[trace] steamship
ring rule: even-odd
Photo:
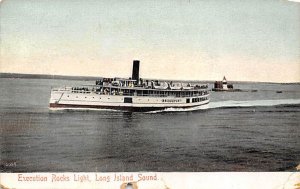
[[[161,110],[169,108],[190,108],[204,105],[209,103],[208,85],[206,84],[185,83],[185,84],[179,82],[151,80],[144,80],[139,77],[140,60],[134,60],[133,63],[132,78],[125,79],[123,78],[103,78],[96,81],[95,85],[70,87],[51,88],[51,95],[49,105],[51,109],[62,108],[69,108],[73,109],[78,108],[85,108],[107,109],[129,111],[143,111],[141,112],[150,111]]]

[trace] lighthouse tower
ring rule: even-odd
[[[228,90],[227,81],[225,76],[224,75],[222,82],[223,90]]]

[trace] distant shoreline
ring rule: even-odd
[[[101,78],[103,77],[98,77],[80,76],[72,76],[56,75],[38,74],[29,74],[11,73],[0,73],[0,78],[14,78],[37,79],[49,79],[66,80],[96,80]]]
[[[86,76],[74,76],[58,75],[38,74],[31,74],[11,73],[0,73],[0,78],[9,78],[28,79],[47,79],[66,80],[79,80],[92,81],[103,78],[104,77]],[[240,83],[260,83],[279,84],[292,84],[299,85],[300,83],[300,82],[291,82],[283,83],[271,82],[267,82],[261,81],[263,82],[253,81],[231,81],[229,82],[237,84]],[[188,82],[197,81],[211,83],[215,82],[215,80],[184,80],[184,81]],[[172,80],[168,79],[157,79],[160,80],[166,81],[170,81]],[[174,80],[171,81],[183,81],[183,80],[178,80],[174,79]],[[151,79],[146,78],[144,79],[152,80],[154,79]]]

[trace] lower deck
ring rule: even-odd
[[[176,97],[172,96],[166,97],[141,96],[107,95],[100,95],[96,93],[74,93],[67,91],[52,91],[50,101],[50,108],[86,108],[109,109],[113,109],[131,111],[148,111],[159,110],[167,108],[187,108],[194,107],[206,104],[209,102],[208,94],[200,96],[188,97]]]

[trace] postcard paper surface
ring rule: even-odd
[[[123,189],[128,188],[138,189],[137,188],[149,189],[154,188],[160,189],[170,188],[174,189],[187,188],[201,188],[216,189],[221,187],[227,189],[231,189],[270,188],[274,189],[278,188],[294,189],[299,188],[300,180],[300,176],[298,172],[290,173],[285,172],[279,173],[264,172],[256,173],[236,173],[232,172],[224,173],[187,173],[139,172],[124,172],[120,173],[11,173],[1,174],[1,178],[2,188],[64,188],[69,188],[119,188]]]

